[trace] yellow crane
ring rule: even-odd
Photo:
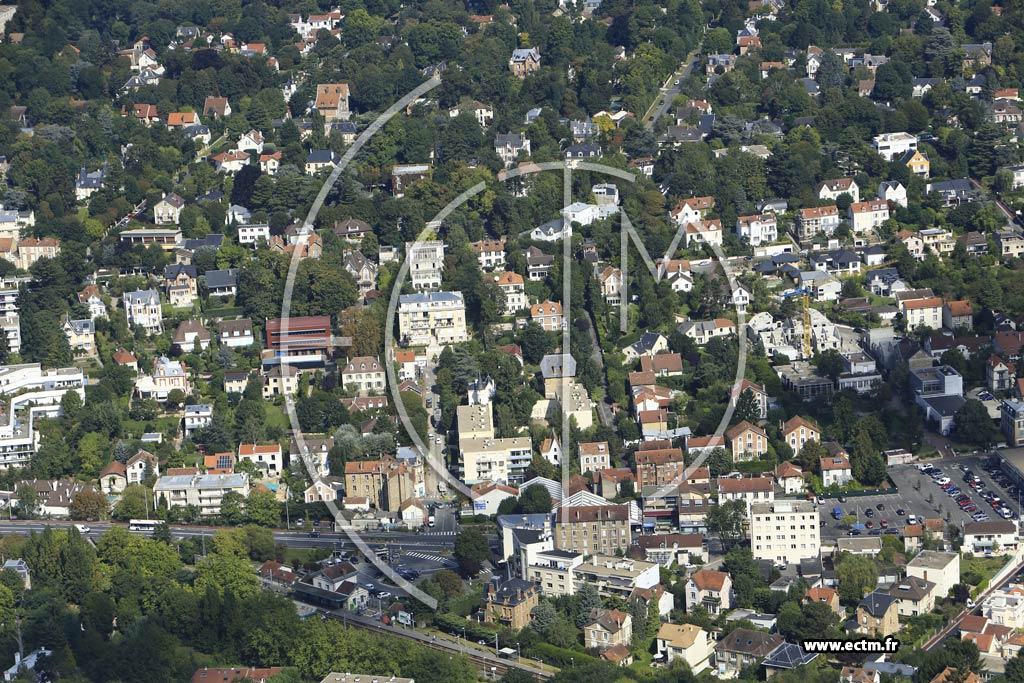
[[[783,294],[783,298],[788,298],[798,296],[802,296],[802,321],[803,325],[802,334],[802,351],[805,359],[811,358],[811,335],[810,312],[810,290],[806,288],[802,288]]]
[[[809,293],[805,291],[802,297],[803,308],[802,313],[803,326],[802,343],[802,349],[804,358],[808,360],[811,356],[811,334],[810,311],[810,300]]]

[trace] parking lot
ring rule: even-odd
[[[840,507],[844,516],[854,516],[861,525],[872,521],[873,529],[864,531],[865,535],[880,530],[882,519],[886,520],[888,528],[902,530],[908,516],[913,515],[925,518],[940,518],[958,527],[974,521],[970,513],[965,512],[952,497],[944,492],[931,476],[921,472],[913,465],[904,465],[889,468],[889,475],[900,492],[894,494],[847,497],[843,503],[834,498],[826,499],[821,508],[821,515],[825,523],[821,531],[823,539],[849,535],[849,529],[832,518],[833,507]],[[1015,493],[1008,492],[1008,487],[997,481],[995,476],[984,469],[987,460],[986,456],[971,456],[933,462],[971,501],[980,511],[987,514],[990,520],[1002,519],[982,497],[982,492],[993,491],[1017,514],[1021,515],[1021,508]],[[965,481],[962,467],[966,467],[982,480],[983,487],[980,492],[969,487]],[[896,514],[902,508],[904,515]],[[881,503],[883,510],[876,509]],[[869,517],[867,510],[873,511]]]

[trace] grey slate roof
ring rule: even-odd
[[[541,374],[545,378],[573,377],[576,375],[577,365],[575,359],[569,354],[548,354],[543,357],[540,363]]]
[[[206,282],[208,289],[219,289],[233,287],[237,286],[237,281],[239,269],[235,268],[221,270],[212,270],[205,273]]]
[[[809,663],[815,659],[818,655],[817,653],[807,653],[803,648],[798,645],[790,643],[783,643],[770,653],[763,663],[765,667],[777,669],[792,669]]]
[[[897,600],[897,598],[881,590],[875,590],[863,598],[858,607],[863,608],[873,617],[880,618],[884,616],[889,609]]]

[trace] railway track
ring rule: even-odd
[[[346,625],[413,640],[424,646],[451,654],[460,654],[466,657],[483,672],[486,677],[496,678],[502,676],[514,667],[528,672],[538,681],[545,681],[551,678],[554,674],[522,663],[518,663],[481,652],[477,652],[472,648],[456,645],[447,640],[433,638],[415,631],[393,627],[368,618],[333,612],[327,612],[330,618],[342,621]]]

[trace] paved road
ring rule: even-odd
[[[652,130],[657,120],[671,109],[672,103],[675,97],[680,94],[680,89],[676,82],[681,82],[690,75],[698,62],[696,57],[699,50],[695,50],[690,53],[677,71],[672,74],[660,90],[659,98],[652,107],[653,111],[649,110],[644,117],[644,125],[648,130]]]

